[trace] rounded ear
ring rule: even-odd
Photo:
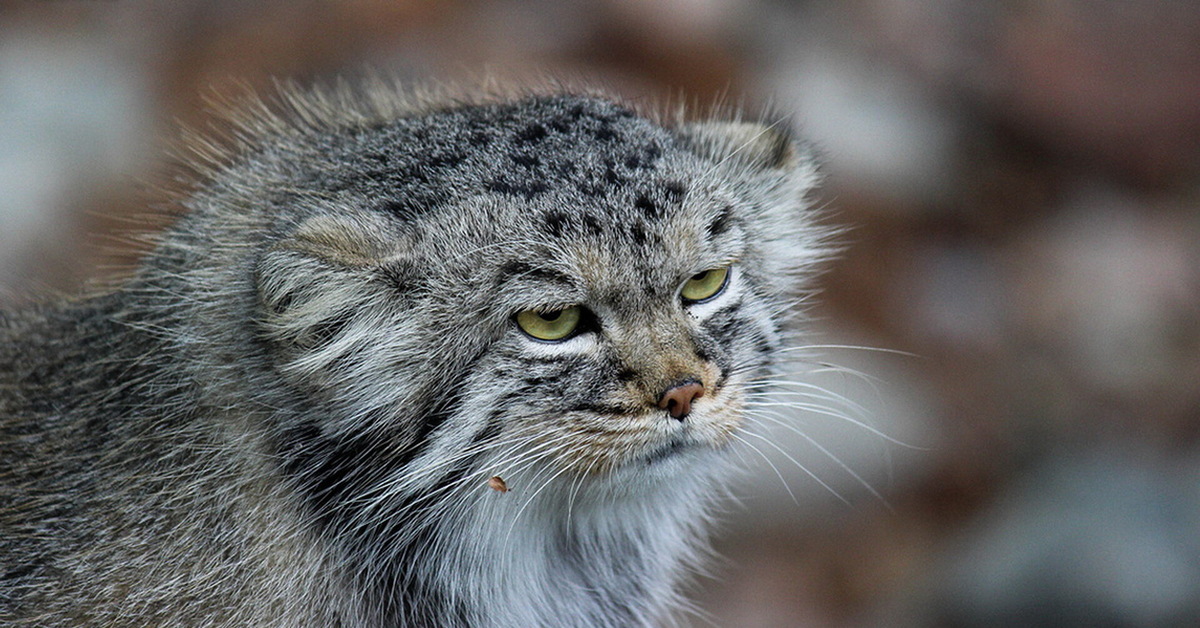
[[[757,168],[786,170],[795,168],[801,161],[799,148],[787,130],[778,126],[751,122],[723,121],[704,121],[684,124],[675,131],[686,145],[699,154],[717,161],[734,160]]]
[[[293,232],[265,251],[258,261],[256,278],[262,312],[260,322],[274,339],[302,349],[309,349],[334,339],[347,322],[369,314],[371,302],[389,302],[401,297],[412,281],[411,265],[403,252],[402,242],[388,242],[385,229],[369,221],[348,217],[316,216],[305,221]]]
[[[369,267],[377,264],[388,255],[388,244],[383,238],[384,229],[380,225],[370,224],[361,218],[322,216],[318,215],[305,221],[289,237],[278,244],[276,248],[286,248],[336,265],[353,268]]]

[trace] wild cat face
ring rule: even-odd
[[[629,206],[656,204],[649,212],[612,212],[593,217],[584,210],[576,220],[563,220],[558,213],[528,212],[522,231],[541,230],[542,254],[516,247],[497,268],[498,298],[508,305],[500,314],[510,321],[481,362],[482,373],[503,393],[492,402],[503,428],[560,464],[585,473],[603,472],[626,463],[649,464],[693,447],[722,448],[741,423],[742,384],[764,364],[777,333],[745,263],[744,235],[731,225],[713,229],[715,217],[687,205],[687,181],[669,180],[657,201],[636,190],[627,200]]]
[[[605,100],[560,95],[508,104],[479,105],[374,123],[336,137],[314,136],[283,184],[275,240],[258,261],[259,318],[280,373],[320,409],[283,439],[305,455],[335,457],[353,449],[394,469],[417,460],[443,460],[437,474],[488,460],[491,465],[544,463],[577,474],[602,474],[624,466],[660,464],[691,452],[723,449],[741,426],[747,382],[762,375],[779,343],[779,323],[793,271],[813,261],[814,240],[801,203],[814,175],[785,137],[758,124],[704,123],[665,128]]]

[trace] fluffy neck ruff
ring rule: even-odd
[[[628,467],[602,477],[570,479],[546,469],[529,469],[506,478],[507,492],[488,486],[486,474],[470,472],[448,478],[423,496],[412,493],[401,499],[405,505],[387,518],[370,517],[376,523],[361,523],[352,532],[340,524],[327,529],[346,552],[347,572],[364,594],[368,625],[507,627],[511,626],[620,627],[656,625],[684,605],[677,595],[679,581],[702,555],[718,469],[728,466],[713,451],[690,451],[640,467]]]

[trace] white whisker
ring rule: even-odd
[[[800,437],[811,445],[836,464],[854,479],[890,510],[891,508],[885,497],[874,488],[860,475],[829,450],[803,431],[786,421],[769,413],[765,413],[760,416],[775,424],[786,429]]]
[[[741,436],[735,434],[734,438],[759,455],[770,467],[779,479],[782,485],[795,504],[799,506],[799,501],[796,497],[791,487],[781,472],[771,459],[757,447]]]
[[[842,502],[847,505],[852,505],[849,501],[827,483],[797,460],[786,450],[762,435],[751,432],[746,432],[747,435],[752,436],[761,440],[776,450],[791,462],[799,469],[815,481]]]

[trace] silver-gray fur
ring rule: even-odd
[[[703,551],[709,512],[730,471],[729,450],[747,428],[746,409],[784,343],[782,325],[800,284],[824,251],[805,199],[816,177],[811,160],[785,132],[753,122],[648,118],[605,98],[558,93],[469,100],[420,99],[376,88],[285,93],[284,114],[263,112],[241,118],[235,148],[220,153],[191,141],[209,159],[183,203],[188,211],[125,284],[105,294],[0,314],[0,625],[629,627],[656,625],[684,606],[677,585]],[[579,305],[583,314],[577,333],[552,343],[532,338],[515,323],[515,313]],[[709,299],[684,300],[679,288],[698,272],[729,267],[725,288]],[[664,392],[682,381],[703,391],[680,418],[661,408]]]

